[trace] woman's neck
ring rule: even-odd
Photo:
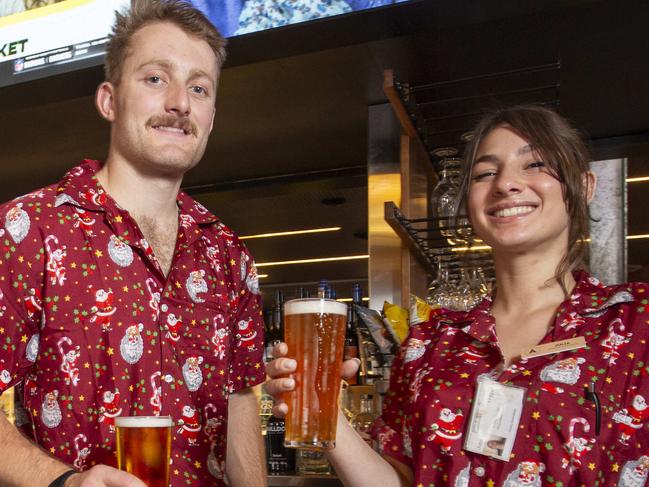
[[[563,282],[563,288],[555,275],[556,270],[561,259],[555,254],[547,255],[513,255],[502,256],[494,255],[494,261],[496,273],[496,293],[492,310],[508,315],[527,314],[540,310],[550,308],[555,308],[566,299],[564,288],[570,293],[576,282],[570,272],[563,274],[560,278]]]

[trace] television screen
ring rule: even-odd
[[[105,45],[114,17],[114,10],[129,4],[129,0],[65,0],[56,2],[52,0],[0,0],[0,87],[102,63]]]
[[[102,64],[105,45],[114,17],[114,11],[128,6],[131,0],[0,0],[0,87],[86,67]],[[317,19],[404,2],[409,0],[187,0],[207,15],[225,37],[230,37]]]

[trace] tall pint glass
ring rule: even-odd
[[[136,476],[150,487],[169,487],[169,469],[171,453],[171,439],[172,419],[168,416],[131,416],[129,417],[117,417],[115,421],[117,446],[118,468],[126,471]]]
[[[288,412],[286,419],[285,446],[290,447],[322,450],[334,448],[344,343],[346,314],[346,305],[334,300],[319,298],[289,300],[285,305],[285,338],[289,351],[289,356],[297,360],[297,368],[294,377],[296,383],[295,390],[287,395]]]

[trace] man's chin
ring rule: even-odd
[[[189,157],[185,154],[181,157],[174,157],[173,154],[165,154],[165,157],[158,157],[149,159],[146,165],[150,172],[156,175],[172,178],[182,177],[185,173],[197,165],[197,161]]]

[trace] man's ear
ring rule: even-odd
[[[590,204],[594,196],[597,184],[597,177],[594,172],[589,170],[583,174],[583,186],[586,193],[587,203]]]
[[[209,131],[210,134],[213,128],[215,116],[216,111],[216,107],[214,107],[213,110],[210,126]]]
[[[113,122],[115,118],[115,109],[114,102],[115,88],[112,83],[105,81],[97,87],[95,98],[95,104],[100,116],[109,122]]]

